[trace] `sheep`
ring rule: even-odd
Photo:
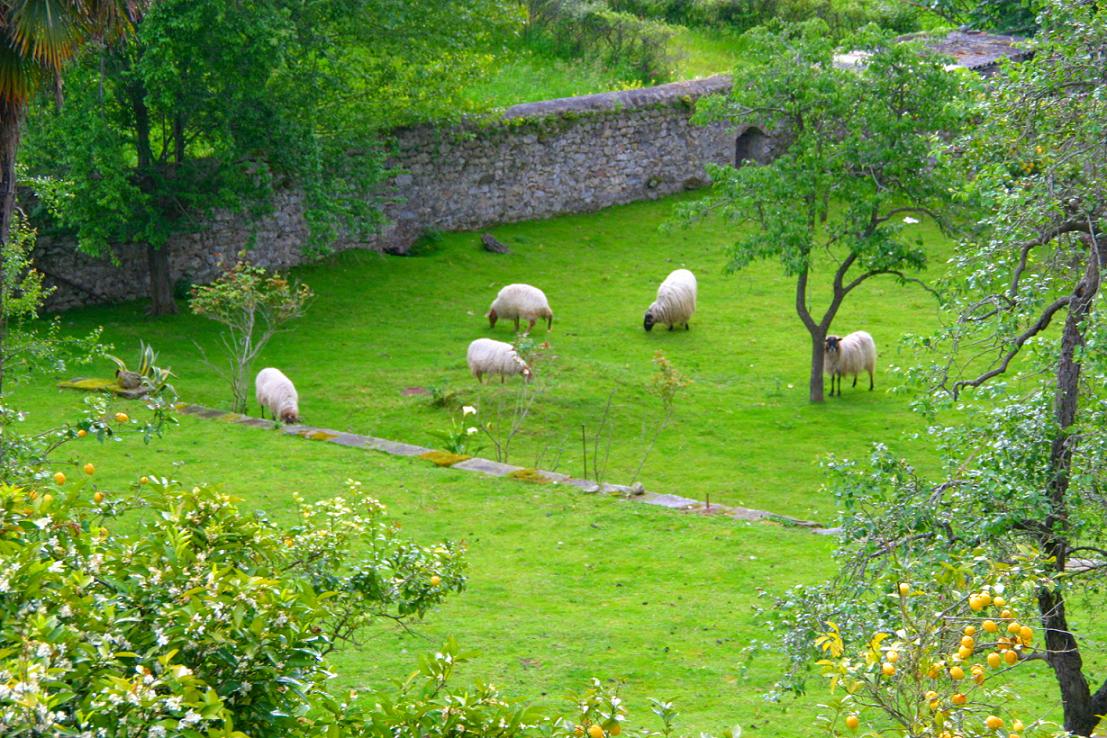
[[[677,269],[670,273],[658,288],[656,299],[647,310],[644,317],[644,327],[647,332],[651,331],[653,326],[658,323],[665,323],[673,330],[675,325],[683,324],[687,331],[690,327],[689,320],[695,311],[697,295],[697,282],[693,273],[686,269]]]
[[[299,423],[298,395],[290,379],[276,368],[269,367],[262,370],[258,373],[255,380],[256,396],[263,418],[266,407],[270,410],[272,416],[285,423]]]
[[[831,386],[830,397],[835,395],[835,380],[837,380],[837,395],[841,397],[841,377],[846,374],[853,375],[852,387],[856,387],[858,374],[867,370],[870,380],[870,392],[874,387],[874,374],[876,363],[876,346],[870,334],[864,331],[856,331],[844,337],[827,335],[824,345],[824,363],[826,372],[831,378]]]
[[[529,321],[528,334],[534,327],[538,318],[545,318],[547,322],[547,329],[552,330],[553,315],[546,297],[542,290],[527,284],[511,284],[502,288],[494,299],[486,316],[489,320],[490,327],[494,328],[498,319],[513,319],[516,332],[519,330],[521,318]]]
[[[521,373],[527,383],[531,380],[532,374],[530,369],[511,344],[482,337],[471,342],[467,352],[467,362],[472,375],[482,383],[485,374],[501,376],[501,384],[505,381],[506,377]]]

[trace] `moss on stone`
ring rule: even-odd
[[[306,438],[313,440],[326,441],[337,437],[339,435],[320,430],[313,430],[311,431],[304,431],[301,435]]]
[[[518,480],[538,484],[549,484],[551,480],[545,476],[538,470],[534,468],[526,468],[514,471],[506,475],[507,477]]]
[[[472,458],[471,456],[462,454],[456,454],[445,451],[430,451],[419,455],[420,458],[430,461],[436,465],[442,467],[448,467]]]

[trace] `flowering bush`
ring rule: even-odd
[[[90,469],[81,482],[66,482],[65,475],[26,487],[0,485],[0,734],[47,734],[183,736],[322,735],[347,711],[341,700],[328,693],[326,653],[376,619],[418,617],[466,582],[459,548],[450,542],[424,548],[399,538],[377,501],[364,497],[353,482],[348,495],[312,504],[301,503],[298,524],[286,529],[238,510],[231,498],[210,487],[183,488],[165,479],[146,480],[124,494],[96,489]]]
[[[468,455],[478,453],[481,447],[473,444],[473,436],[477,435],[480,429],[474,425],[470,425],[469,422],[477,422],[475,416],[471,421],[467,421],[469,415],[477,415],[477,408],[466,404],[461,410],[460,418],[452,419],[449,430],[434,433],[435,436],[443,440],[445,450],[453,454]]]

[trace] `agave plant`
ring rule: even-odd
[[[129,369],[124,359],[110,354],[106,355],[116,366],[116,379],[121,388],[132,390],[144,387],[149,394],[156,393],[168,387],[168,381],[172,374],[170,370],[157,366],[158,353],[150,345],[140,340],[139,358],[134,370]]]

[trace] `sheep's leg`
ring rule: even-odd
[[[686,330],[690,330],[690,326],[688,322],[686,321],[684,324],[684,326]]]
[[[675,328],[674,324],[669,324],[668,327],[668,329],[670,332],[674,330]]]
[[[504,384],[506,381],[506,375],[501,374],[501,384]]]
[[[265,407],[263,404],[259,406],[260,414],[260,418],[263,419],[265,418]]]
[[[855,374],[853,376],[853,380],[852,387],[856,389],[858,376],[859,375]]]
[[[517,316],[514,320],[514,324],[515,332],[517,333],[519,332],[520,324],[520,320]]]
[[[872,371],[871,370],[869,371],[870,385],[869,389],[871,392],[874,388],[874,375]]]
[[[533,318],[529,320],[529,324],[526,333],[528,336],[530,333],[534,328],[536,323],[536,320],[537,319]]]

